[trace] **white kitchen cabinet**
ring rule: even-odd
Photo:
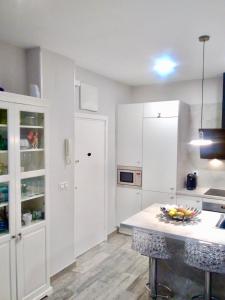
[[[177,160],[177,150],[178,128],[178,117],[172,117],[170,118],[144,118],[143,125],[143,186],[142,184],[144,190],[163,192],[168,193],[175,192],[176,188]]]
[[[0,299],[9,300],[25,300],[40,299],[49,294],[51,290],[50,285],[48,266],[48,199],[47,158],[46,154],[48,145],[46,136],[47,122],[46,108],[44,106],[44,100],[30,97],[5,93],[0,93]]]
[[[131,166],[142,167],[142,132],[143,110],[143,104],[122,104],[118,106],[117,139],[117,164],[124,166]]]
[[[170,204],[176,204],[176,195],[172,194],[159,192],[147,191],[142,191],[142,201],[141,208],[142,210],[155,203]]]
[[[122,187],[117,187],[117,225],[119,226],[121,222],[125,220],[131,216],[137,213],[141,210],[141,202],[142,194],[141,196],[142,191],[138,189]]]
[[[5,237],[0,239],[0,299],[5,300],[15,300],[16,298],[16,285],[15,276],[14,276],[16,271],[15,266],[15,262],[14,260],[12,265],[13,256],[13,252],[11,248],[12,246],[11,240],[9,237]]]
[[[145,103],[144,106],[144,117],[157,118],[162,117],[160,118],[171,117],[178,117],[179,111],[179,101],[175,101],[167,101],[155,102]]]
[[[192,208],[202,209],[202,199],[199,197],[185,196],[181,195],[177,195],[177,204],[181,206],[188,207],[194,207]]]

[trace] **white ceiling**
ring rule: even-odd
[[[183,80],[201,78],[201,65],[202,45],[198,41],[198,36],[202,34],[208,34],[212,37],[206,46],[206,69],[207,77],[217,76],[225,71],[225,0],[220,0],[0,0],[0,39],[16,45],[24,47],[41,46],[74,59],[77,64],[83,67],[109,77],[131,85],[146,84],[161,81],[152,70],[155,58],[168,53],[177,61],[178,65],[175,73],[166,80]]]

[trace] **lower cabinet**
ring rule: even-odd
[[[141,205],[142,191],[138,189],[123,187],[117,187],[117,225],[119,226],[121,222],[125,220],[131,216],[137,213],[141,210]]]
[[[19,299],[24,299],[28,300],[34,299],[39,296],[47,290],[49,285],[47,267],[46,260],[47,262],[46,239],[46,226],[39,223],[35,230],[28,229],[23,231],[22,238],[17,243],[17,271],[18,289],[18,293]]]
[[[9,237],[6,237],[0,241],[0,299],[3,300],[15,300],[16,298],[16,280],[15,275],[16,277],[16,272],[15,263],[12,262],[13,257],[12,253],[14,249],[10,249],[13,247],[13,241],[10,240]]]
[[[202,209],[202,199],[199,197],[185,196],[181,195],[177,195],[177,204],[183,206],[194,207],[192,208]]]
[[[174,194],[160,192],[148,191],[142,191],[142,203],[141,208],[142,210],[155,203],[176,204],[176,195]]]

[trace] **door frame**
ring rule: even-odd
[[[105,152],[104,183],[104,240],[107,240],[108,232],[107,228],[108,222],[108,117],[104,115],[95,114],[87,113],[75,113],[74,116],[74,190],[76,185],[75,164],[76,142],[75,132],[76,120],[81,119],[91,120],[102,121],[104,122],[105,130]],[[77,206],[78,202],[74,193],[74,209],[75,223],[74,221],[75,231],[74,229],[75,235],[74,239],[75,243],[75,259],[77,256],[76,252],[77,236],[77,231],[78,227],[76,213],[77,215]]]

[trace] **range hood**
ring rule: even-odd
[[[212,144],[208,146],[204,146],[200,147],[200,157],[203,159],[220,159],[225,160],[225,73],[223,73],[223,89],[222,110],[222,127],[213,129],[209,128],[205,128],[198,130],[203,132],[204,139],[207,139],[212,140]]]

